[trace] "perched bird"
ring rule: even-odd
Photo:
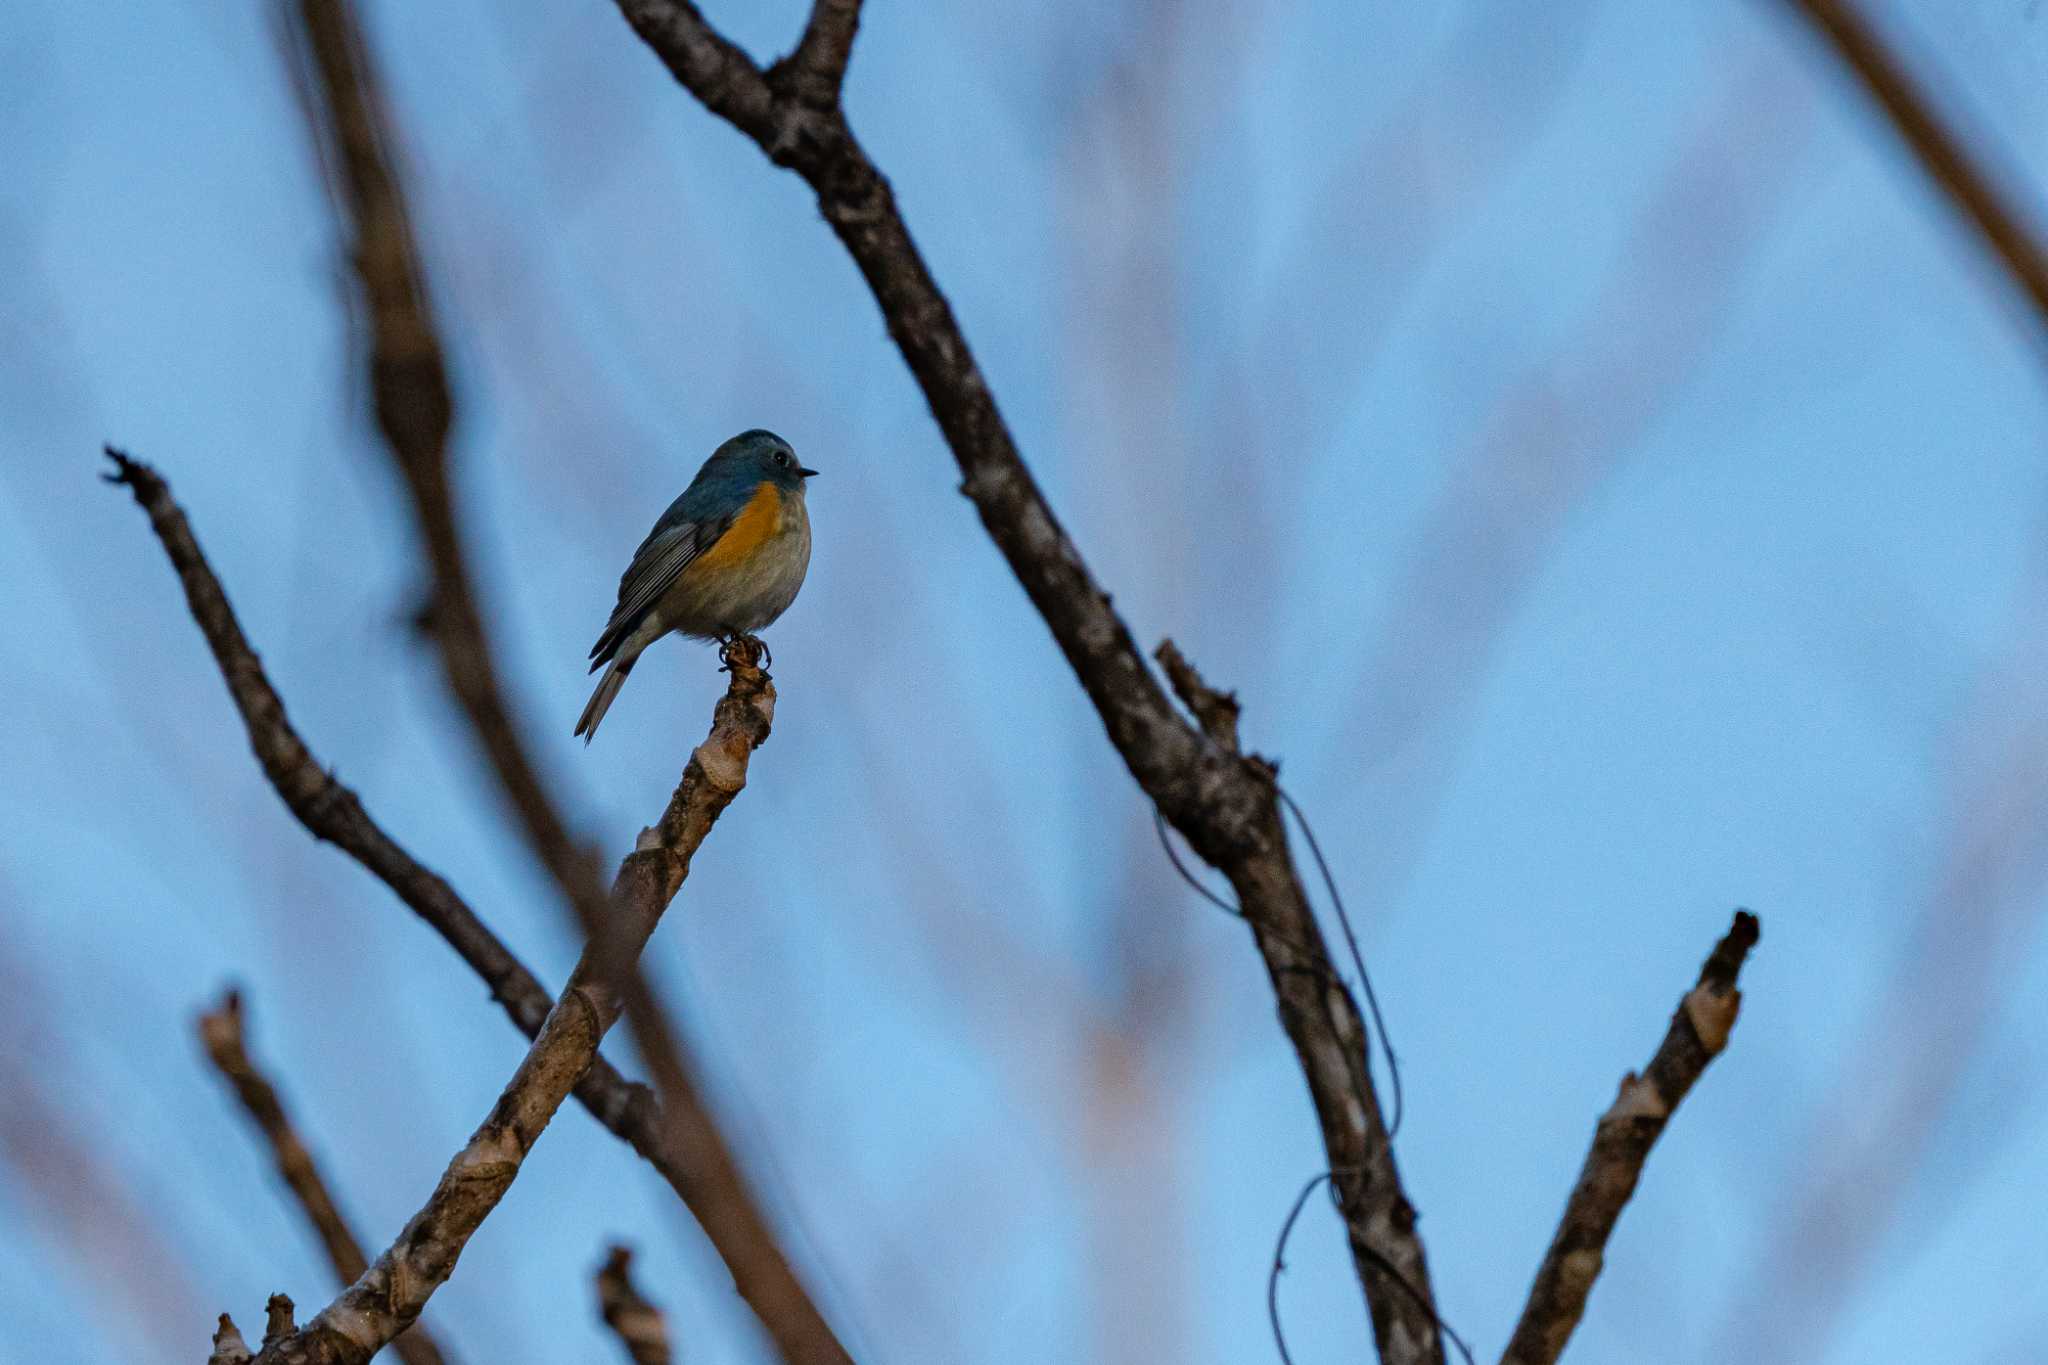
[[[800,465],[791,446],[773,433],[759,428],[745,431],[721,444],[655,525],[621,578],[617,604],[591,652],[591,671],[609,663],[574,731],[588,743],[643,649],[671,631],[723,643],[766,627],[788,608],[805,580],[812,540],[805,502],[805,480],[818,472]]]

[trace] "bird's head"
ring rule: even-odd
[[[756,428],[740,433],[720,445],[708,461],[704,472],[752,486],[764,481],[775,483],[783,491],[801,494],[805,480],[818,472],[802,466],[788,442],[771,432]]]

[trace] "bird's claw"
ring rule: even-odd
[[[772,665],[772,654],[765,642],[758,637],[736,631],[719,637],[718,652],[721,672],[731,672],[735,666],[746,666],[766,674]]]

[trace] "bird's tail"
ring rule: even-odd
[[[615,658],[596,687],[580,718],[574,733],[584,738],[586,745],[591,741],[600,722],[619,692],[637,656]]]

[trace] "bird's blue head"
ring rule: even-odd
[[[756,428],[740,433],[721,444],[707,462],[699,477],[709,476],[719,481],[752,488],[764,481],[775,483],[783,492],[801,495],[804,481],[818,472],[802,466],[788,442],[771,432]]]

